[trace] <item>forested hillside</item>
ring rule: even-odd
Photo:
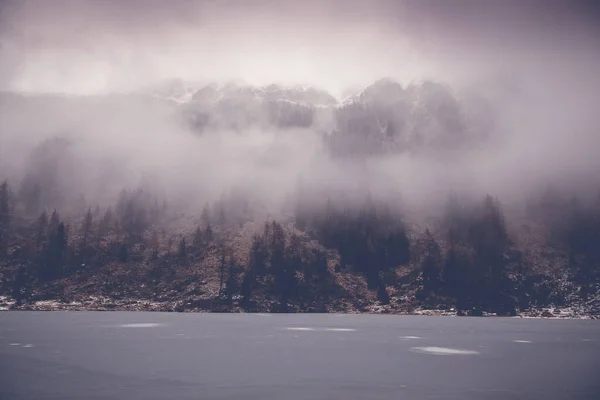
[[[504,315],[544,307],[575,307],[578,313],[597,313],[600,258],[597,239],[600,232],[600,207],[586,208],[578,204],[576,199],[553,210],[547,201],[530,206],[531,222],[521,224],[518,234],[509,232],[500,204],[490,196],[467,208],[452,200],[442,219],[433,227],[412,231],[387,204],[376,204],[367,198],[363,204],[344,207],[328,201],[320,208],[308,210],[298,203],[294,219],[279,221],[251,221],[224,202],[207,207],[197,222],[188,221],[188,229],[174,232],[169,226],[173,220],[190,218],[180,215],[167,204],[152,200],[143,192],[124,192],[114,207],[89,209],[78,219],[63,220],[58,210],[40,212],[19,198],[5,181],[0,188],[0,221],[1,293],[16,300],[15,307],[30,308],[44,299],[68,303],[61,307],[123,309],[139,307],[159,309],[237,311],[364,311],[409,312],[421,309],[453,309],[473,313],[490,312]]]
[[[315,88],[271,86],[210,85],[193,89],[175,81],[143,93],[93,98],[35,97],[4,93],[0,110],[8,121],[0,136],[0,178],[7,178],[0,187],[0,293],[4,306],[25,309],[133,309],[223,311],[424,313],[426,309],[447,313],[515,315],[597,315],[600,311],[600,187],[591,168],[575,172],[552,173],[553,153],[535,175],[523,156],[534,142],[525,140],[517,150],[513,144],[535,120],[535,114],[519,126],[507,117],[522,118],[517,94],[502,85],[459,91],[439,83],[425,82],[403,86],[391,80],[379,80],[356,95],[342,100]],[[39,118],[24,118],[34,112]]]

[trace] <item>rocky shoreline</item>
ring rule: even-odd
[[[14,300],[7,297],[0,297],[0,311],[139,311],[170,312],[216,312],[231,313],[246,312],[236,305],[224,305],[216,299],[205,299],[193,301],[169,301],[159,302],[147,300],[131,299],[114,299],[103,297],[90,297],[81,301],[44,300],[29,302],[17,305]],[[496,313],[465,313],[450,309],[434,309],[418,308],[402,310],[380,305],[373,305],[362,310],[358,310],[351,307],[344,309],[337,307],[327,310],[328,313],[410,315],[431,316],[466,316],[499,317]],[[531,309],[518,311],[516,315],[509,317],[524,318],[571,319],[600,319],[600,316],[594,313],[586,312],[580,307],[571,307],[561,308],[545,307],[547,308]]]

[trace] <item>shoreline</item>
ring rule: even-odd
[[[265,313],[279,314],[260,309],[251,311],[247,311],[237,305],[219,303],[217,299],[203,299],[204,306],[200,306],[197,301],[193,302],[175,301],[160,302],[136,299],[116,299],[92,297],[85,301],[42,300],[16,305],[14,299],[0,296],[0,311],[69,311],[80,312],[84,311],[95,312],[118,311],[202,313]],[[600,319],[600,315],[580,310],[575,310],[571,307],[544,307],[536,309],[517,311],[516,315],[498,315],[494,313],[483,312],[477,314],[461,313],[453,309],[429,309],[420,307],[402,310],[378,305],[374,305],[364,310],[348,309],[331,309],[321,312],[335,314],[396,315],[427,316],[440,316],[455,317],[459,316],[478,317],[530,318],[543,319],[588,319],[593,320]],[[310,314],[315,312],[299,310],[289,314]]]

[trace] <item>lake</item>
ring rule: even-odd
[[[600,399],[600,322],[592,320],[556,320],[509,318],[478,318],[370,315],[305,314],[218,314],[107,312],[0,312],[0,399],[287,399],[546,399]]]

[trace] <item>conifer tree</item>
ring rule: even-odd
[[[82,246],[83,248],[87,247],[88,243],[89,236],[91,235],[91,232],[93,224],[93,217],[92,212],[90,207],[87,212],[84,218],[82,225]]]
[[[5,254],[7,250],[10,231],[11,220],[9,200],[9,187],[7,181],[4,181],[0,186],[0,258]]]

